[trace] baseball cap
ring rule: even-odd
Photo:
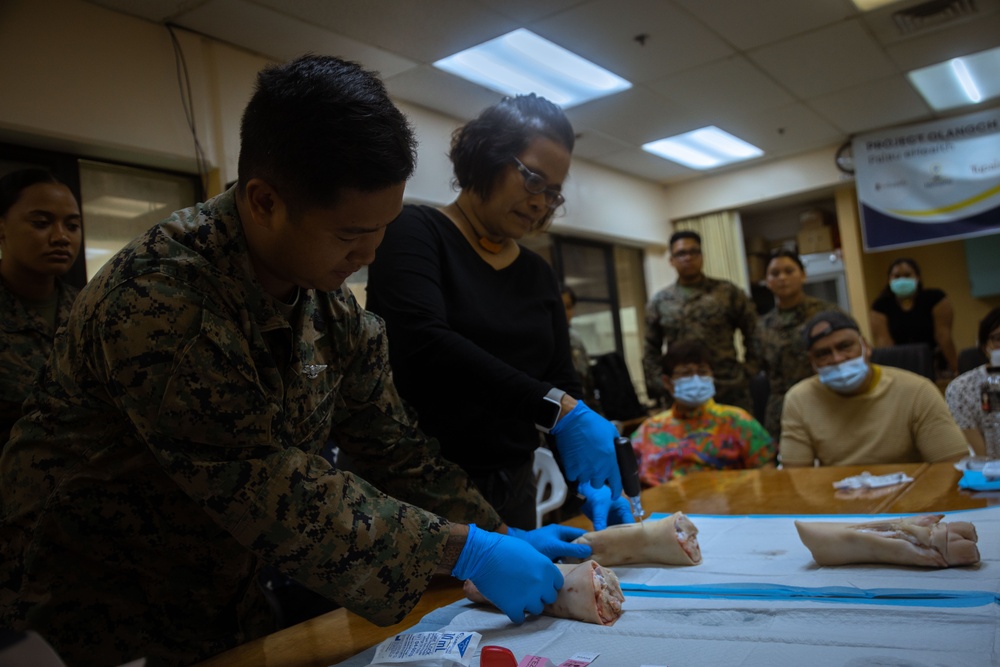
[[[803,341],[807,352],[816,341],[838,330],[849,329],[860,331],[857,324],[853,318],[839,311],[821,311],[808,320],[803,329]],[[821,323],[828,325],[821,328],[813,335],[813,330]]]

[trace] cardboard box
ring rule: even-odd
[[[814,253],[833,251],[835,247],[833,239],[833,232],[831,226],[815,227],[805,228],[798,232],[797,237],[798,253],[802,255]]]

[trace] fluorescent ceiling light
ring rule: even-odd
[[[1000,96],[1000,47],[908,72],[907,77],[934,110],[945,110],[986,101]]]
[[[135,218],[164,208],[168,205],[164,202],[159,202],[108,195],[102,195],[84,203],[84,215],[100,215],[130,219]]]
[[[488,88],[509,95],[535,93],[565,108],[628,89],[632,84],[624,79],[525,29],[519,29],[436,62],[433,66]]]
[[[648,143],[642,146],[643,150],[695,169],[707,169],[764,155],[762,150],[714,126],[709,126],[686,133]]]
[[[868,11],[897,2],[898,0],[853,0],[854,3],[859,10],[864,11]]]

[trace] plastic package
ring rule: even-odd
[[[406,665],[410,667],[468,667],[482,636],[475,632],[417,632],[419,633],[399,634],[384,641],[377,647],[372,661],[367,667],[380,667],[386,665]]]
[[[883,475],[873,475],[866,471],[859,475],[850,477],[844,479],[833,483],[834,489],[860,489],[867,488],[871,489],[884,487],[902,483],[907,483],[914,480],[904,473],[900,472]]]

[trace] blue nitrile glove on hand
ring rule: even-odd
[[[622,492],[622,484],[613,441],[618,437],[618,432],[614,425],[593,411],[582,401],[578,401],[575,407],[558,421],[550,432],[555,438],[556,446],[562,459],[567,478],[571,481],[588,482],[596,489],[607,484],[615,496],[620,496]]]
[[[588,559],[592,553],[592,549],[589,545],[579,544],[572,544],[571,541],[583,535],[586,531],[579,528],[554,524],[550,524],[541,528],[529,531],[508,526],[508,535],[518,538],[527,542],[541,553],[554,561],[563,557],[583,560]]]
[[[612,503],[611,489],[605,485],[596,489],[586,482],[581,482],[578,486],[578,493],[586,498],[582,511],[593,523],[595,530],[603,530],[610,525],[627,524],[635,522],[630,501],[620,494]]]
[[[527,542],[510,536],[483,530],[471,523],[467,540],[451,575],[462,580],[469,579],[486,598],[516,623],[522,623],[525,619],[525,611],[536,615],[541,614],[544,605],[553,603],[563,583],[562,574],[551,561]]]

